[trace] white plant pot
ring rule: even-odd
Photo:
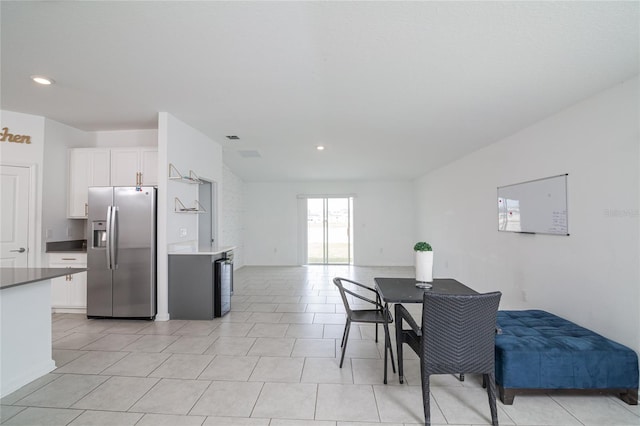
[[[416,251],[415,263],[416,277],[416,281],[421,282],[433,282],[433,251]]]

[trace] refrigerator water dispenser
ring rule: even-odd
[[[106,248],[107,235],[106,226],[106,221],[93,221],[92,224],[92,230],[93,242],[92,246],[95,248]]]

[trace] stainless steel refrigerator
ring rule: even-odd
[[[87,317],[137,318],[154,319],[156,314],[156,242],[157,188],[144,186],[142,187],[90,187],[88,195],[88,225],[89,237],[87,253],[88,270],[87,275]]]

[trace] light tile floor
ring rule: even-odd
[[[243,267],[235,272],[235,293],[232,299],[232,313],[212,321],[181,321],[157,322],[110,320],[89,320],[83,315],[53,314],[53,356],[59,368],[0,400],[0,421],[7,425],[205,425],[333,426],[414,425],[423,422],[418,360],[410,350],[405,350],[405,384],[401,386],[389,368],[389,385],[383,385],[383,346],[374,342],[374,327],[362,325],[352,325],[344,367],[339,369],[340,342],[344,325],[344,309],[331,279],[337,275],[372,285],[375,276],[412,276],[413,268],[373,268],[346,266],[308,266],[304,267]],[[499,422],[505,425],[640,425],[640,409],[608,396],[541,395],[537,396],[517,396],[513,405],[507,407],[498,401]],[[479,378],[471,375],[463,382],[446,375],[432,377],[431,397],[432,422],[443,425],[482,425],[490,422],[486,393],[481,387]],[[419,305],[408,307],[419,318]]]

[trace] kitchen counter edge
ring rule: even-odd
[[[232,251],[237,247],[233,246],[201,246],[197,247],[193,246],[184,246],[186,247],[175,248],[168,251],[168,255],[215,255],[224,253]]]
[[[51,279],[63,276],[87,271],[87,268],[0,268],[0,290]]]

